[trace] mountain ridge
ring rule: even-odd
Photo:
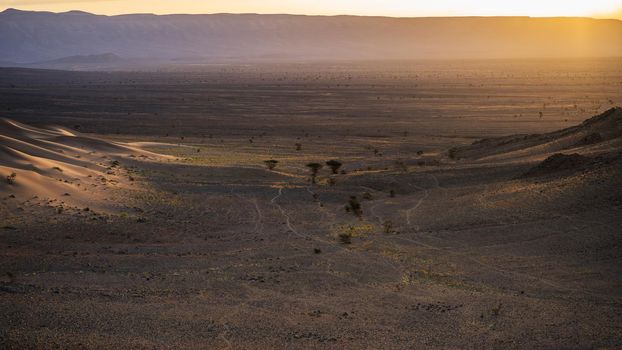
[[[339,60],[489,58],[614,57],[622,56],[622,21],[574,17],[395,17],[338,15],[334,16],[317,16],[278,14],[182,14],[160,15],[151,14],[99,15],[78,11],[60,13],[27,11],[8,9],[0,13],[0,61],[26,63],[49,61],[65,57],[97,55],[103,52],[114,54],[125,59],[144,59],[165,62],[186,57],[196,57],[198,62],[225,62],[230,59],[253,61],[277,57],[286,60]]]
[[[622,19],[612,18],[600,18],[585,16],[531,16],[523,15],[505,16],[501,15],[493,16],[479,16],[475,15],[465,16],[392,16],[376,15],[336,14],[327,15],[315,14],[275,13],[233,12],[199,13],[169,13],[165,14],[151,13],[127,13],[110,15],[104,14],[99,14],[78,10],[73,10],[62,12],[44,11],[22,10],[15,8],[8,8],[0,12],[0,15],[7,13],[24,14],[33,14],[31,13],[62,15],[75,14],[79,14],[100,17],[106,17],[147,16],[161,17],[174,16],[213,16],[222,15],[245,16],[279,16],[302,17],[317,17],[321,18],[342,17],[365,18],[396,19],[461,19],[476,18],[509,19],[513,18],[522,19],[579,19],[599,21],[611,21],[622,22]]]

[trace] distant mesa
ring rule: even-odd
[[[105,54],[85,55],[77,55],[64,57],[52,60],[37,62],[33,65],[42,65],[65,64],[105,64],[121,62],[125,60],[118,55],[111,53],[103,53]]]

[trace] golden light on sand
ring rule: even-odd
[[[417,1],[405,0],[342,0],[338,1],[326,0],[265,0],[261,1],[241,0],[178,1],[150,0],[127,1],[123,0],[94,0],[90,1],[62,0],[58,1],[24,0],[3,1],[4,8],[13,7],[29,10],[63,11],[77,9],[102,14],[139,13],[215,13],[220,12],[243,13],[283,13],[331,15],[340,14],[401,16],[547,16],[581,16],[620,17],[622,4],[619,0],[544,0],[503,1],[493,0],[474,0],[470,1],[460,0]]]

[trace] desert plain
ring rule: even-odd
[[[622,65],[621,59],[549,60],[445,61],[214,65],[146,72],[85,72],[0,68],[0,315],[0,347],[9,349],[35,348],[349,349],[620,349],[622,342],[622,111]]]

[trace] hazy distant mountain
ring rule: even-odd
[[[104,53],[106,54],[88,55],[77,55],[59,58],[60,59],[51,60],[40,62],[34,63],[37,64],[45,65],[56,64],[103,64],[114,63],[123,61],[123,59],[117,55],[110,53]]]
[[[65,13],[31,12],[10,9],[0,13],[0,61],[27,63],[54,60],[65,57],[97,55],[103,53],[111,53],[126,60],[211,62],[233,60],[400,59],[425,58],[512,58],[535,57],[591,57],[622,56],[622,21],[574,18],[481,17],[437,18],[391,18],[381,17],[266,15],[244,14],[182,15],[159,16],[146,14],[103,16],[74,11]]]
[[[134,62],[130,60],[126,60],[112,53],[104,53],[106,54],[86,55],[76,55],[50,60],[28,63],[0,62],[0,67],[17,67],[34,68],[80,70],[105,70],[131,66],[138,67],[139,69],[141,62]]]

